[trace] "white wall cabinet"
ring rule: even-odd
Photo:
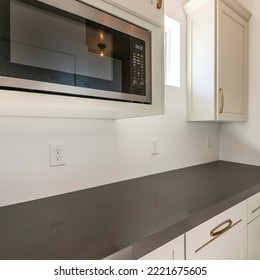
[[[184,235],[182,235],[178,237],[162,246],[151,252],[139,259],[142,260],[184,260]]]
[[[104,1],[115,4],[121,8],[134,13],[134,14],[139,15],[154,23],[161,25],[163,25],[164,19],[164,0],[129,0],[131,1],[123,0],[104,0]]]
[[[247,259],[247,234],[246,209],[247,205],[246,200],[240,203],[207,221],[186,233],[186,259],[191,260],[199,259],[216,260],[232,260]]]
[[[257,194],[248,199],[248,250],[248,259],[253,260],[260,260],[260,193]]]
[[[248,84],[247,80],[248,70],[248,24],[251,14],[234,0],[190,0],[184,7],[187,17],[187,117],[188,121],[245,121],[247,118],[247,108]]]

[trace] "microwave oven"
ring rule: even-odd
[[[79,0],[65,0],[61,1],[49,0],[0,0],[0,88],[39,93],[48,93],[61,95],[103,99],[152,104],[151,91],[151,32],[128,21],[86,4]]]

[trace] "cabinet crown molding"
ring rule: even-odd
[[[221,1],[231,8],[233,10],[245,20],[248,22],[250,19],[252,15],[251,12],[250,12],[239,3],[237,1],[233,0],[189,0],[184,6],[184,10],[187,16],[188,15],[192,13],[200,7],[210,1],[215,1],[215,5],[216,4]]]
[[[187,15],[191,14],[192,13],[205,4],[210,1],[213,1],[211,0],[191,0],[187,2],[183,7],[186,14]]]
[[[250,19],[252,15],[251,12],[250,12],[244,7],[239,3],[237,1],[233,0],[220,0],[228,6],[233,10],[245,20],[248,22]],[[218,0],[216,1],[221,1],[219,0]]]

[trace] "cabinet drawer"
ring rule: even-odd
[[[219,247],[214,244],[222,244],[224,246],[225,242],[230,242],[232,236],[240,234],[242,230],[246,225],[246,205],[247,207],[246,200],[240,203],[216,216],[209,220],[198,226],[186,233],[186,237],[187,259],[195,259],[205,255],[202,251],[213,250],[210,248],[215,248]],[[244,233],[242,237],[240,238],[244,239]],[[214,256],[211,257],[214,258]]]
[[[248,223],[249,223],[257,217],[260,216],[260,192],[256,194],[248,199],[248,213],[247,211]]]

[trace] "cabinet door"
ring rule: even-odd
[[[183,235],[169,242],[155,250],[140,258],[140,260],[184,260],[184,237]]]
[[[258,193],[248,199],[248,251],[248,259],[255,260],[260,260],[260,193]]]
[[[248,259],[251,260],[260,260],[260,216],[258,217],[250,223],[248,225]]]
[[[207,1],[206,3],[195,10],[190,11],[189,6],[186,6],[187,20],[187,117],[189,121],[209,121],[215,119],[215,42],[215,1]]]
[[[205,259],[212,260],[210,259],[223,260],[232,260],[247,259],[247,246],[246,209],[247,203],[244,201],[216,216],[193,229],[186,233],[186,256],[188,260],[197,259]]]
[[[163,25],[164,19],[164,17],[163,0],[104,0],[104,1],[117,4],[118,6],[122,8],[135,13],[136,14],[140,15],[150,21],[154,23],[158,23],[159,25]],[[157,7],[157,5],[160,5],[161,3],[161,7]]]
[[[241,121],[246,120],[247,114],[247,78],[248,48],[247,44],[248,40],[248,26],[246,21],[221,1],[218,1],[218,25],[217,40],[218,44],[217,55],[218,66],[217,77],[217,82],[218,86],[217,91],[217,119],[222,120]]]

